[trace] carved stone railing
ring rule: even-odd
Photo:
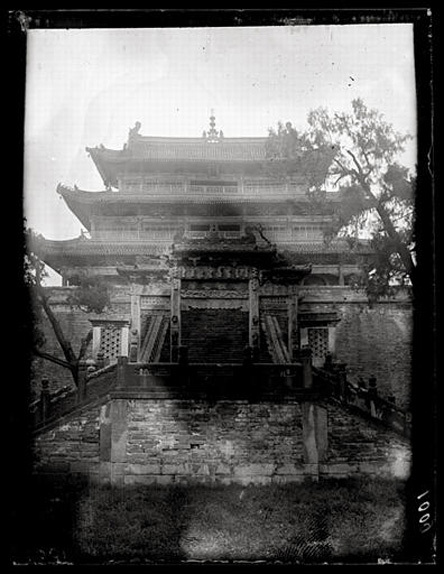
[[[317,392],[313,384],[311,366],[311,354],[302,353],[298,362],[286,363],[259,363],[253,361],[253,354],[246,353],[243,363],[188,363],[186,347],[180,347],[178,362],[164,363],[151,363],[129,362],[124,356],[119,359],[117,370],[117,388],[123,390],[163,392],[170,396],[174,394],[196,396],[238,398],[254,396],[279,398],[291,395]]]
[[[334,398],[344,405],[372,419],[380,422],[407,437],[411,437],[411,414],[395,405],[393,397],[389,400],[378,395],[375,377],[370,377],[368,387],[353,384],[347,380],[346,363],[336,363],[328,361],[323,368],[312,368],[317,387],[321,392]]]
[[[127,357],[120,356],[117,363],[98,369],[96,363],[91,360],[82,365],[78,387],[63,394],[50,394],[48,380],[43,380],[40,398],[30,406],[35,430],[41,429],[79,408],[87,405],[113,392],[137,396],[167,398],[199,398],[211,400],[231,399],[283,400],[290,398],[310,399],[319,392],[313,383],[311,357],[309,352],[302,352],[297,363],[263,363],[253,362],[253,354],[248,354],[242,363],[188,363],[186,348],[181,346],[177,363],[151,363],[129,362]]]
[[[78,387],[62,393],[58,392],[54,393],[49,392],[49,383],[47,379],[42,380],[40,397],[30,405],[31,414],[34,428],[38,429],[45,426],[76,409],[87,405],[105,395],[115,386],[117,366],[116,364],[112,364],[101,369],[95,370],[90,366],[83,365],[79,377],[79,383]]]

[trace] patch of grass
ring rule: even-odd
[[[77,562],[178,562],[186,560],[259,560],[295,563],[360,561],[377,562],[379,558],[394,561],[403,553],[402,543],[404,532],[404,483],[375,479],[346,479],[311,483],[264,486],[147,486],[120,490],[109,487],[84,487],[71,496],[71,537],[63,540],[63,552]]]

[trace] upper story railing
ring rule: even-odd
[[[188,182],[173,182],[171,183],[130,180],[121,179],[119,183],[119,189],[122,193],[129,194],[140,194],[158,196],[176,196],[185,195],[188,197],[195,196],[199,197],[212,196],[229,196],[268,197],[279,196],[294,197],[295,195],[303,197],[306,193],[306,186],[298,184],[275,182],[245,182],[241,181],[228,184],[206,183],[208,184],[196,184]]]
[[[104,229],[97,226],[92,235],[92,239],[98,241],[145,241],[164,242],[173,243],[176,233],[180,230],[181,225],[174,226],[166,224],[163,228],[158,225],[152,228],[112,228]],[[324,237],[323,232],[323,227],[320,225],[311,225],[291,224],[285,225],[269,225],[265,224],[260,227],[268,240],[274,243],[301,242],[322,242]],[[187,239],[205,239],[215,235],[222,239],[236,239],[242,237],[245,224],[241,224],[238,230],[210,230],[209,226],[206,230],[184,229],[184,237]]]

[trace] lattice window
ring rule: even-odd
[[[102,327],[101,331],[100,350],[103,354],[105,359],[107,359],[111,362],[117,361],[118,356],[120,355],[121,343],[121,327],[113,325],[107,325]]]
[[[313,362],[316,363],[323,362],[325,358],[329,351],[328,338],[328,328],[324,327],[318,327],[314,328],[308,328],[308,344],[312,350]]]

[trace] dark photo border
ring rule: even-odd
[[[314,9],[277,9],[175,10],[171,9],[131,10],[98,9],[90,10],[11,10],[6,15],[6,81],[2,87],[8,103],[3,107],[7,122],[4,156],[4,174],[8,178],[3,190],[8,205],[4,207],[4,220],[9,224],[4,236],[5,245],[4,252],[13,259],[5,265],[4,282],[12,285],[12,317],[4,322],[4,328],[12,324],[13,332],[7,338],[3,383],[7,394],[3,407],[8,411],[8,429],[3,439],[8,451],[10,485],[8,491],[11,521],[10,538],[20,535],[22,517],[26,515],[26,497],[23,493],[32,491],[30,485],[31,451],[27,408],[28,400],[25,382],[29,379],[30,337],[28,296],[23,283],[23,163],[26,67],[26,32],[33,29],[190,27],[316,25],[411,23],[414,28],[418,130],[418,150],[416,218],[417,264],[418,285],[414,291],[413,377],[412,394],[412,435],[413,465],[408,487],[407,515],[408,521],[405,563],[433,563],[436,559],[437,447],[438,426],[437,362],[437,226],[434,167],[433,163],[436,114],[434,103],[435,86],[432,81],[437,72],[434,47],[436,28],[433,11],[425,7],[411,8],[376,8],[362,9],[321,7]],[[427,499],[431,505],[435,519],[429,531],[421,533],[419,506],[423,492],[428,492]]]

